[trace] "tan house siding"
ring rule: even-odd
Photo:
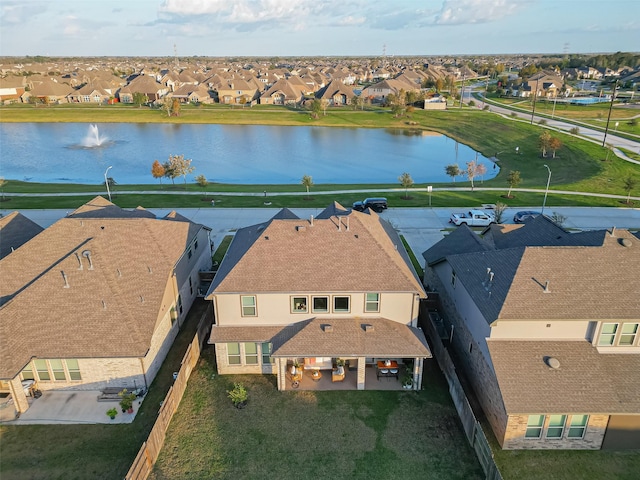
[[[600,449],[606,430],[609,418],[609,415],[590,415],[585,433],[583,439],[567,438],[568,425],[570,420],[570,415],[567,416],[567,425],[563,433],[563,437],[558,439],[553,439],[545,438],[545,434],[549,419],[548,415],[545,419],[545,423],[541,438],[525,438],[525,434],[528,420],[528,415],[513,415],[509,417],[503,444],[503,449],[515,449],[530,450],[534,449],[555,450],[559,449],[572,450],[595,450]]]

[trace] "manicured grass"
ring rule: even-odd
[[[215,368],[212,348],[205,351],[199,365],[193,373],[181,405],[168,430],[166,442],[150,479],[215,479],[259,478],[265,475],[279,480],[328,479],[456,479],[484,479],[482,471],[464,436],[443,378],[434,362],[429,360],[425,380],[425,390],[418,392],[390,391],[328,391],[324,392],[278,391],[273,376],[252,375],[238,376],[217,376]],[[240,410],[234,408],[226,393],[234,382],[240,382],[248,388],[249,406]]]
[[[123,479],[142,444],[146,439],[158,414],[159,406],[173,382],[172,373],[178,370],[188,344],[193,340],[198,322],[204,310],[211,307],[209,302],[199,301],[192,308],[186,321],[177,337],[132,424],[100,425],[0,425],[0,477],[4,480],[45,479],[85,480],[92,479]],[[105,412],[112,404],[105,404]]]
[[[217,262],[219,265],[224,257],[233,238],[233,235],[226,235],[219,244],[216,249],[212,257],[213,263]]]
[[[401,235],[400,237],[403,244],[411,260],[413,266],[419,278],[423,279],[424,273],[423,268],[410,247],[407,242],[404,236]]]

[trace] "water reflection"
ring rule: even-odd
[[[447,164],[458,163],[461,169],[476,157],[475,151],[443,135],[408,128],[380,129],[263,126],[257,125],[163,124],[98,124],[95,129],[85,123],[25,124],[0,124],[0,142],[3,156],[0,174],[9,179],[28,179],[35,182],[69,182],[98,184],[102,182],[105,168],[113,164],[112,176],[119,184],[156,183],[150,173],[153,160],[166,161],[171,154],[183,154],[192,160],[196,170],[186,181],[192,181],[196,175],[203,174],[211,182],[234,183],[299,183],[304,174],[312,175],[314,183],[395,183],[402,172],[409,172],[416,183],[450,182],[444,170]],[[478,155],[478,162],[486,165],[485,179],[494,178],[498,171],[490,160]],[[90,133],[93,147],[85,146]]]

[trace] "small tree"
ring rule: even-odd
[[[181,155],[169,155],[169,161],[170,167],[173,176],[172,179],[179,176],[183,176],[185,187],[186,185],[186,175],[193,172],[196,168],[191,165],[192,159],[185,159],[183,154]]]
[[[156,159],[154,161],[152,165],[151,172],[153,177],[160,180],[160,184],[162,184],[162,179],[165,175],[166,174],[165,169],[161,163]]]
[[[403,188],[405,188],[405,199],[409,199],[408,192],[408,188],[412,186],[413,186],[414,182],[410,174],[406,172],[404,172],[398,178],[398,180]]]
[[[140,106],[149,102],[148,97],[146,94],[139,92],[134,92],[133,95],[133,102],[134,104]]]
[[[507,182],[509,185],[509,189],[507,194],[507,198],[512,198],[511,194],[512,188],[516,187],[520,184],[521,180],[520,173],[519,171],[515,171],[511,170],[507,176]]]
[[[458,165],[456,164],[450,164],[445,167],[445,171],[448,176],[452,177],[452,178],[455,184],[455,180],[456,176],[460,175],[460,170]]]
[[[307,198],[309,198],[309,190],[312,185],[313,187],[313,181],[311,176],[305,174],[302,178],[301,183],[306,189],[307,194]]]
[[[551,137],[548,131],[544,130],[538,139],[538,146],[541,152],[543,158],[546,157],[547,150],[550,146],[550,143]]]
[[[502,223],[502,218],[507,207],[506,203],[501,202],[497,202],[495,205],[494,212],[495,220],[498,224]]]
[[[175,164],[174,166],[171,161],[167,161],[161,166],[163,167],[165,172],[164,176],[170,179],[171,179],[173,185],[175,185],[175,179],[180,175],[176,172],[175,168]]]
[[[4,187],[8,182],[4,177],[0,177],[0,188],[2,197],[2,201],[4,201]]]
[[[578,135],[580,132],[580,131],[579,127],[573,127],[570,129],[570,133],[574,135]]]
[[[171,115],[174,116],[178,116],[180,115],[181,105],[180,101],[176,98],[173,98],[171,108]]]
[[[485,165],[483,164],[477,164],[476,167],[476,174],[481,177],[481,183],[483,183],[483,176],[486,174],[487,170]]]
[[[471,162],[467,162],[465,172],[469,181],[471,182],[471,189],[473,192],[474,188],[474,179],[477,173],[477,163],[474,161],[469,161]]]
[[[631,191],[635,188],[638,183],[638,179],[630,175],[624,179],[624,189],[627,193],[628,194],[626,202],[628,204],[630,204],[630,199]]]
[[[203,189],[207,187],[209,183],[205,175],[201,174],[197,176],[196,175],[195,179],[199,186],[201,186]]]
[[[560,149],[563,145],[560,139],[556,137],[551,137],[549,143],[549,147],[552,151],[552,158],[556,158],[556,151]]]
[[[322,105],[319,99],[314,99],[311,103],[310,108],[312,115],[313,118],[316,119],[319,117],[320,113],[322,110]]]

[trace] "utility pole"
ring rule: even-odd
[[[535,111],[536,100],[538,92],[538,88],[539,76],[536,80],[536,90],[534,94],[533,103],[531,120],[530,124],[533,124],[534,117]]]
[[[460,95],[461,99],[460,100],[460,104],[459,108],[462,108],[463,103],[464,85],[466,77],[466,75],[463,75],[463,79],[461,89]]]
[[[605,147],[607,134],[608,134],[609,125],[612,109],[616,93],[618,81],[617,79],[614,84],[613,91],[611,96],[611,100],[609,109],[607,122],[604,135],[603,140],[602,146]]]

